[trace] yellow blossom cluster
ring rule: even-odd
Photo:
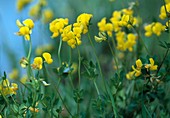
[[[145,31],[145,36],[149,37],[153,34],[158,35],[156,36],[160,36],[163,31],[165,31],[165,26],[163,25],[159,22],[153,22],[153,23],[146,25],[144,28],[146,32]]]
[[[24,36],[25,40],[30,40],[30,35],[32,32],[32,30],[34,26],[34,22],[30,19],[27,19],[22,22],[22,23],[18,20],[17,19],[16,23],[19,28],[19,31],[15,34],[19,36]]]
[[[42,67],[43,63],[43,59],[44,59],[44,62],[48,63],[46,64],[50,64],[54,61],[53,60],[50,53],[46,52],[45,51],[42,55],[43,57],[44,58],[40,57],[36,57],[35,56],[34,61],[32,65],[32,68],[35,69],[41,70],[43,66]]]
[[[165,0],[165,3],[170,3],[170,0]]]
[[[9,95],[16,94],[16,90],[18,90],[18,85],[15,83],[10,83],[8,79],[3,79],[5,80],[1,80],[0,83],[0,95],[6,96]]]
[[[149,58],[149,62],[151,63],[147,64],[143,64],[141,60],[140,59],[136,60],[136,68],[133,64],[132,66],[132,70],[134,71],[130,71],[130,72],[126,74],[126,78],[130,80],[134,78],[134,76],[137,77],[141,75],[142,74],[141,69],[144,68],[148,70],[146,71],[153,71],[157,70],[158,66],[154,64],[156,63],[154,62],[153,58]]]
[[[167,4],[164,6],[163,4],[160,9],[160,13],[159,18],[163,20],[166,18],[167,18],[167,14],[167,13],[168,13],[170,12],[170,2],[167,1]],[[165,6],[166,8],[166,10],[165,11]],[[167,9],[167,12],[166,14],[166,11]]]
[[[33,1],[31,0],[17,0],[16,5],[18,11],[22,11],[24,7],[30,3],[31,2]]]
[[[60,19],[56,19],[51,22],[49,27],[50,31],[54,34],[50,37],[54,38],[59,36],[59,34],[63,33],[63,30],[64,26],[68,25],[68,21],[69,21],[66,17],[65,19],[63,18],[58,18]]]
[[[112,14],[112,18],[111,16],[110,21],[108,24],[106,21],[107,19],[105,17],[101,19],[102,20],[98,23],[99,31],[102,32],[107,32],[108,36],[112,37],[112,32],[115,31],[113,32],[117,32],[121,31],[122,27],[126,27],[131,28],[133,26],[138,25],[137,22],[137,18],[133,16],[133,10],[131,9],[123,9],[119,11],[114,11]]]
[[[112,17],[110,18],[110,22],[107,22],[107,21],[106,17],[102,18],[100,22],[98,22],[99,32],[99,37],[97,36],[94,37],[96,41],[97,42],[101,42],[106,40],[107,38],[107,34],[109,37],[113,37],[113,32],[114,32],[116,39],[116,44],[117,42],[116,48],[121,51],[127,51],[125,50],[133,51],[133,48],[136,43],[137,38],[136,34],[130,33],[126,34],[124,31],[124,27],[129,28],[136,27],[138,26],[138,22],[137,18],[133,16],[133,12],[132,7],[128,7],[130,8],[119,10],[121,11],[115,11],[112,13]]]
[[[50,8],[46,8],[44,9],[43,7],[47,6],[47,1],[45,0],[39,0],[37,3],[30,8],[29,15],[35,19],[33,20],[36,20],[42,17],[42,21],[43,23],[47,23],[51,21],[53,17],[53,12]]]
[[[58,36],[60,34],[61,34],[62,40],[63,41],[67,42],[67,43],[71,48],[75,48],[76,46],[81,44],[82,40],[81,42],[81,34],[86,34],[88,32],[88,28],[91,17],[92,19],[92,14],[82,13],[84,14],[80,14],[77,18],[76,22],[73,24],[68,25],[68,19],[66,18],[67,19],[59,18],[61,19],[56,19],[50,23],[50,31],[53,33],[52,38],[54,38]]]
[[[131,33],[127,34],[125,32],[121,32],[121,31],[117,33],[116,34],[117,48],[118,50],[125,51],[128,49],[130,52],[133,51],[133,47],[136,43],[137,37],[135,34]]]

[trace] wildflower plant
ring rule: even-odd
[[[159,14],[155,15],[153,20],[147,19],[139,13],[141,1],[135,0],[127,5],[122,2],[122,6],[111,8],[107,5],[110,12],[102,12],[101,16],[97,9],[95,14],[93,11],[80,14],[75,11],[75,18],[73,14],[60,15],[56,13],[60,12],[57,7],[53,6],[53,1],[39,0],[33,4],[31,0],[17,0],[17,10],[22,11],[26,6],[30,6],[29,17],[21,21],[16,19],[16,25],[19,29],[15,34],[22,37],[25,54],[18,62],[13,64],[11,72],[5,71],[2,75],[0,72],[0,117],[29,118],[49,117],[54,118],[66,117],[70,118],[97,117],[109,118],[130,117],[141,117],[145,118],[158,117],[170,117],[169,83],[170,77],[170,57],[169,53],[170,45],[169,41],[170,35],[169,15],[170,7],[170,0],[160,2]],[[46,40],[50,44],[35,45],[34,39]],[[111,5],[119,3],[121,1],[111,0],[100,1],[104,5],[108,3]],[[32,32],[37,32],[44,34],[40,37],[33,38]],[[97,3],[94,1],[85,1],[90,4]],[[71,11],[71,5],[75,5],[70,3],[69,11]],[[45,28],[42,33],[39,28]],[[48,26],[42,27],[46,22]],[[80,11],[84,10],[83,6]]]

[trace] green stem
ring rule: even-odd
[[[81,57],[79,48],[77,46],[78,56],[78,72],[79,84],[79,88],[80,90],[81,77],[81,73],[80,75],[81,70],[80,72],[81,64]]]
[[[58,90],[59,85],[61,81],[61,77],[60,76],[56,87]]]
[[[157,75],[161,68],[168,54],[169,50],[169,48],[168,48],[162,61],[161,62],[161,63],[157,70],[156,75]]]
[[[69,64],[71,64],[72,58],[72,50],[69,46]]]
[[[58,94],[60,99],[65,107],[67,111],[70,115],[72,118],[73,116],[69,110],[61,96],[61,94],[59,92],[57,87],[55,86],[57,85],[53,85],[54,89],[55,88]],[[46,77],[47,75],[47,80],[48,78],[48,73],[46,72],[47,73]],[[53,84],[55,83],[51,78]],[[46,71],[46,69],[44,70]],[[45,66],[44,67],[45,69]]]
[[[33,73],[31,69],[30,61],[32,48],[32,42],[30,38],[29,45],[29,49],[27,57],[28,63],[28,67],[27,72],[28,78],[32,78],[29,76],[33,76]]]
[[[95,86],[97,93],[100,99],[100,93],[97,85],[95,80],[93,80],[93,82]]]
[[[29,45],[29,51],[27,57],[27,59],[30,63],[30,59],[32,48],[32,42],[30,38]]]
[[[108,91],[111,101],[114,114],[115,118],[118,118],[118,115],[117,110],[115,104],[114,99],[111,92],[109,87],[107,86]]]
[[[61,51],[62,43],[62,39],[60,38],[59,46],[58,51],[58,56],[59,64],[61,67]]]
[[[97,55],[96,50],[90,36],[90,33],[88,31],[88,38],[93,49],[95,57],[96,57],[97,65],[98,63],[99,70],[102,80],[103,81],[106,92],[108,93],[106,86],[106,85],[103,74],[101,68],[99,60]]]
[[[134,31],[137,33],[139,41],[141,42],[145,49],[148,54],[149,54],[149,51],[143,40],[142,40],[140,32],[138,31],[141,31],[136,29],[136,27],[135,29],[133,25],[131,25]]]
[[[119,78],[120,80],[120,73],[117,60],[116,59],[116,55],[113,50],[109,42],[110,41],[107,41],[111,52],[115,63],[118,71]]]
[[[81,57],[79,48],[77,46],[78,56],[78,80],[79,78],[78,85],[79,90],[80,89],[81,77],[81,73],[80,75],[81,70],[80,72],[81,64]],[[77,106],[77,114],[79,118],[80,110],[80,103],[78,101]]]

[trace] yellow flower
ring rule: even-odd
[[[122,12],[127,15],[133,15],[133,10],[131,9],[122,9]]]
[[[67,43],[71,48],[75,48],[77,46],[75,45],[80,45],[81,43],[81,35],[82,31],[81,28],[76,26],[77,27],[73,27],[73,31],[71,30],[72,26],[73,25],[70,25],[66,26],[63,30],[63,32],[61,36],[62,36],[62,40],[65,41],[67,41]]]
[[[150,24],[149,24],[146,26],[144,28],[146,32],[145,31],[145,36],[149,37],[153,34],[157,34],[155,35],[160,36],[161,34],[161,32],[163,32],[165,28],[165,26],[158,22],[154,22]]]
[[[135,71],[131,71],[133,72],[130,72],[126,74],[126,78],[129,80],[132,80],[135,73]]]
[[[97,23],[99,24],[97,24],[99,28],[100,31],[105,32],[106,19],[105,17],[103,18],[102,18],[100,22]]]
[[[28,65],[28,60],[24,57],[20,60],[20,64],[22,68],[26,68]]]
[[[33,70],[34,69],[38,69],[38,70],[42,69],[42,65],[43,61],[41,57],[36,57],[35,56],[34,61],[32,65]]]
[[[41,7],[40,8],[39,4],[35,4],[37,5],[32,6],[29,11],[29,15],[34,18],[34,20],[39,18],[40,17],[40,13]]]
[[[154,61],[153,58],[149,58],[150,64],[146,64],[145,67],[146,68],[152,70],[157,70],[158,65],[154,65]]]
[[[88,32],[88,29],[89,23],[93,15],[92,14],[82,13],[84,14],[80,14],[77,18],[77,24],[76,25],[82,28],[83,35],[84,34]]]
[[[145,36],[150,37],[152,34],[152,25],[154,24],[150,24],[144,27],[144,28],[146,32],[145,31]]]
[[[14,68],[10,74],[9,72],[9,78],[12,79],[17,79],[19,75],[19,73],[18,69]]]
[[[170,3],[170,0],[165,0],[166,3]]]
[[[108,36],[112,37],[112,33],[114,29],[113,24],[111,23],[106,23],[106,18],[105,17],[103,18],[102,19],[98,24],[99,30],[101,32],[107,32]]]
[[[160,14],[159,16],[162,20],[168,17],[167,16],[165,9],[164,4],[162,7],[161,5]],[[166,7],[166,9],[169,14],[170,10],[170,3],[168,3],[165,5]]]
[[[22,11],[23,8],[31,2],[33,1],[31,0],[17,0],[16,7],[17,5],[17,10],[20,11]]]
[[[23,24],[29,28],[30,29],[32,29],[34,27],[34,23],[31,19],[27,19],[23,21]]]
[[[18,85],[15,83],[11,83],[11,85],[8,79],[4,79],[6,80],[1,80],[0,83],[0,95],[3,94],[5,96],[11,94],[16,94],[16,90],[18,90]]]
[[[134,34],[130,33],[127,35],[127,40],[125,44],[126,47],[130,52],[133,51],[133,47],[136,43],[136,36]]]
[[[140,59],[139,58],[136,62],[136,69],[133,64],[132,67],[133,71],[135,71],[135,76],[137,77],[141,75],[142,74],[141,70],[143,65]]]
[[[45,23],[47,23],[51,21],[53,17],[53,11],[51,9],[47,9],[43,11],[43,20],[41,20]]]
[[[104,32],[100,32],[98,33],[99,37],[95,36],[94,37],[95,41],[100,43],[101,42],[107,40],[106,35]]]
[[[43,53],[43,58],[45,59],[45,63],[46,62],[49,64],[51,64],[53,61],[52,57],[51,59],[51,54],[46,52]]]
[[[116,34],[117,47],[115,47],[119,50],[124,51],[126,50],[125,39],[125,32],[121,32],[121,31],[117,33]]]
[[[56,19],[51,22],[50,25],[49,30],[50,28],[50,30],[53,34],[51,37],[53,38],[58,37],[59,34],[63,32],[63,30],[64,26],[68,25],[68,19],[67,18],[63,19],[64,18],[58,18],[60,19]]]
[[[30,107],[29,106],[29,110],[32,112],[38,113],[39,111],[39,109],[38,108]]]
[[[164,31],[165,27],[161,24],[162,23],[156,22],[153,27],[152,29],[153,33],[157,35],[158,36],[160,36],[161,32]]]
[[[18,19],[16,22],[17,26],[21,29],[18,30],[20,31],[15,34],[19,36],[24,36],[25,40],[30,40],[30,35],[32,32],[32,28],[34,27],[34,23],[31,19],[27,19],[22,22],[24,23],[21,23]]]

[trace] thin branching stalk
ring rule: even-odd
[[[116,60],[116,55],[113,50],[108,40],[107,42],[108,44],[113,57],[114,61],[115,62],[118,73],[119,78],[120,80],[120,71],[118,65],[117,58]]]
[[[57,92],[57,93],[59,97],[66,109],[70,116],[73,117],[73,116],[65,103],[59,91],[58,92],[58,88],[54,85],[53,86]],[[51,79],[53,84],[56,83],[52,80],[54,79]],[[46,72],[47,74],[47,80],[48,78],[48,73]],[[45,71],[48,71],[46,69],[45,69]],[[43,67],[45,68],[45,66]]]
[[[169,50],[169,48],[168,48],[162,61],[161,62],[161,63],[157,70],[156,75],[157,75],[161,68],[168,54]]]
[[[106,86],[106,85],[102,71],[99,60],[97,55],[96,50],[93,43],[89,32],[88,33],[88,38],[93,49],[95,57],[96,57],[97,65],[98,63],[99,70],[103,83],[104,83],[105,91],[108,93]]]
[[[93,82],[95,86],[97,93],[100,99],[101,99],[99,90],[95,80],[93,80]]]
[[[78,80],[79,78],[78,85],[80,90],[81,77],[81,73],[79,72],[81,72],[80,67],[81,69],[81,57],[79,48],[77,46],[78,56]]]
[[[62,39],[60,38],[58,51],[58,56],[59,64],[61,67],[61,51],[62,43]]]

